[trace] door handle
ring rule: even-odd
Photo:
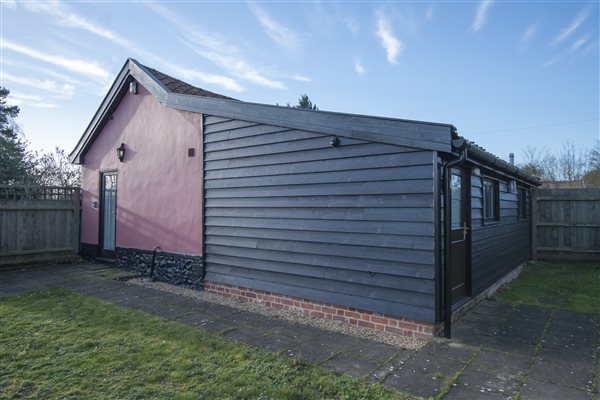
[[[466,223],[466,222],[467,221],[463,222],[463,240],[466,240],[469,228]]]

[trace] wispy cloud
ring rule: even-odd
[[[1,48],[19,53],[44,62],[58,66],[62,68],[82,75],[96,78],[107,79],[110,75],[108,71],[96,64],[96,62],[83,60],[65,58],[57,55],[48,54],[26,46],[21,45],[4,38],[0,45]]]
[[[158,65],[159,66],[168,68],[170,72],[176,73],[184,79],[194,83],[198,82],[206,84],[215,85],[236,92],[240,92],[244,89],[235,79],[225,76],[204,72],[196,69],[186,68],[172,63],[141,48],[126,38],[106,28],[99,24],[73,12],[69,9],[67,5],[57,1],[43,3],[41,2],[25,3],[29,11],[45,13],[55,18],[58,23],[65,26],[86,31],[103,38],[132,52],[138,56]]]
[[[272,17],[262,8],[253,2],[248,3],[250,9],[261,25],[269,37],[279,46],[288,50],[297,51],[301,43],[301,38],[298,33],[277,21]]]
[[[395,64],[397,63],[397,59],[401,54],[404,48],[403,43],[395,36],[391,25],[387,18],[382,13],[378,13],[377,18],[377,27],[376,34],[379,39],[381,44],[386,51],[388,63]]]
[[[366,71],[364,67],[358,58],[356,58],[354,64],[354,69],[356,73],[360,74],[364,74]]]
[[[427,20],[432,21],[434,17],[435,6],[434,3],[432,3],[428,5],[425,16]]]
[[[561,60],[562,56],[560,54],[559,56],[555,56],[543,64],[542,65],[543,68],[547,68],[557,63]]]
[[[311,78],[303,75],[298,74],[294,74],[291,78],[294,80],[304,82],[311,82],[312,80]]]
[[[562,42],[572,35],[586,20],[589,17],[590,13],[589,7],[580,11],[571,23],[561,30],[561,32],[552,40],[551,45],[555,45]]]
[[[208,73],[195,69],[187,68],[165,61],[162,64],[169,70],[179,77],[181,77],[184,81],[199,82],[215,85],[222,87],[235,92],[242,92],[244,89],[235,79],[217,74]]]
[[[359,31],[360,27],[358,22],[355,19],[348,17],[344,18],[343,17],[343,22],[346,27],[352,34],[357,35]]]
[[[476,10],[474,19],[470,29],[472,32],[476,32],[482,29],[486,22],[489,11],[493,3],[493,0],[482,0],[478,5]]]
[[[532,41],[537,33],[541,25],[539,22],[535,22],[528,26],[521,36],[520,40],[519,41],[519,49],[522,51],[526,50],[530,45]]]
[[[82,29],[94,34],[102,37],[122,46],[127,46],[132,45],[130,41],[126,39],[106,28],[78,14],[74,13],[64,4],[58,1],[48,1],[46,2],[30,2],[24,3],[26,8],[30,11],[37,12],[42,12],[57,18],[59,23],[68,27]]]
[[[31,107],[42,108],[57,108],[59,105],[45,101],[43,97],[37,95],[33,95],[17,92],[11,91],[11,92],[6,100],[8,104],[21,106],[26,105]]]
[[[61,84],[53,80],[32,78],[13,75],[3,70],[3,80],[44,91],[48,92],[56,98],[68,98],[72,97],[75,91],[75,87],[70,84]]]
[[[194,52],[211,61],[220,67],[230,72],[237,77],[254,83],[263,86],[278,89],[284,89],[285,87],[282,82],[270,79],[264,76],[249,64],[243,60],[224,54],[214,51],[201,50],[194,46],[190,46]]]
[[[584,35],[574,42],[570,48],[570,51],[575,51],[580,48],[585,44],[587,43],[590,37],[589,33],[585,35]]]
[[[181,41],[199,55],[215,64],[237,78],[248,81],[261,86],[278,89],[285,89],[285,85],[279,80],[270,78],[258,68],[252,65],[239,55],[240,50],[219,35],[202,31],[168,8],[156,3],[148,3],[147,5],[155,12],[170,22],[180,30],[185,38]]]

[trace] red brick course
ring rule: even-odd
[[[206,281],[204,287],[205,291],[240,300],[256,303],[286,311],[297,312],[319,318],[334,320],[375,330],[390,332],[406,336],[427,339],[433,337],[434,325],[427,322],[412,320],[400,317],[331,304],[274,293]]]

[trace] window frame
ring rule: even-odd
[[[486,225],[496,224],[500,222],[500,208],[499,181],[495,179],[485,176],[487,177],[482,177],[482,201],[483,205],[482,216],[483,224]],[[491,187],[492,199],[493,199],[492,210],[493,216],[488,216],[487,214],[488,202],[486,194],[486,186]]]

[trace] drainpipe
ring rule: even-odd
[[[467,151],[468,143],[463,138],[456,147],[460,152],[459,158],[444,163],[443,167],[444,189],[444,267],[444,337],[451,338],[451,316],[452,312],[451,289],[451,256],[450,252],[451,244],[451,221],[450,178],[449,174],[451,168],[464,162],[467,158]]]
[[[155,266],[157,253],[160,254],[162,250],[160,247],[161,246],[156,246],[153,251],[153,254],[151,267],[149,281],[152,282],[155,280],[154,273],[155,275]]]

